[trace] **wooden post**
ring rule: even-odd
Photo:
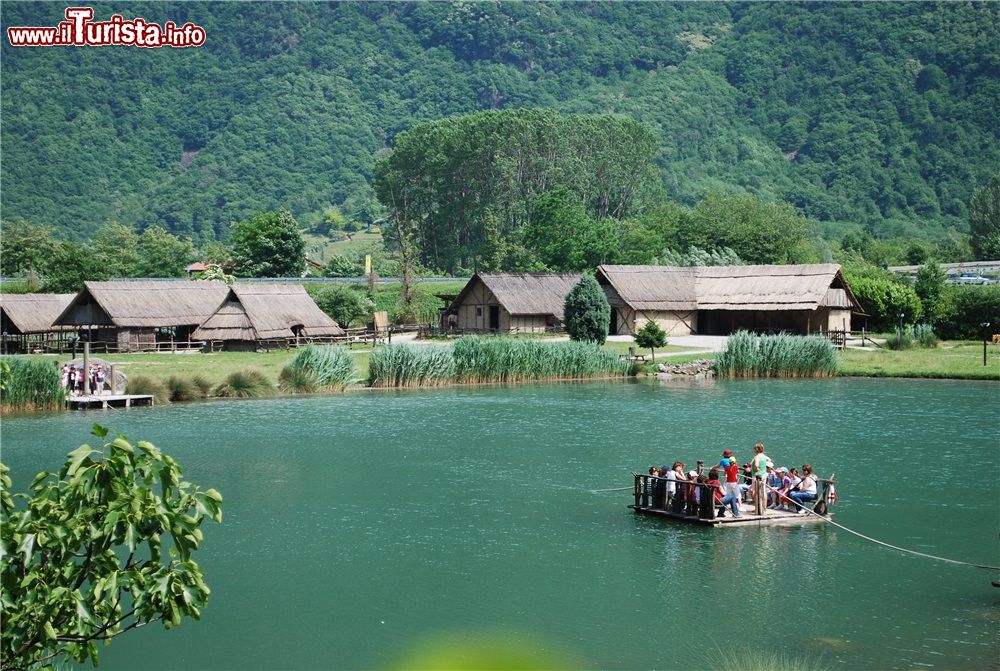
[[[754,515],[763,515],[765,510],[765,501],[766,499],[764,483],[762,479],[754,475],[752,480],[754,496]]]
[[[89,387],[90,375],[89,366],[90,344],[89,340],[84,342],[83,351],[83,366],[84,380],[82,390],[82,395],[89,396]]]

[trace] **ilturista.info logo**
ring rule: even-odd
[[[205,29],[190,22],[178,26],[170,20],[162,25],[139,18],[128,19],[116,14],[106,21],[94,21],[94,10],[89,7],[68,7],[65,11],[66,20],[53,27],[7,27],[7,35],[10,45],[16,47],[87,46],[133,46],[145,48],[173,47],[177,48],[198,47],[204,44],[206,37]]]

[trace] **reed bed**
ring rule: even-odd
[[[287,392],[310,393],[320,391],[340,391],[354,382],[355,374],[354,364],[350,354],[342,347],[318,346],[308,346],[300,351],[291,362],[282,370],[279,380],[280,387]]]
[[[455,364],[450,347],[402,345],[396,344],[373,351],[369,361],[369,385],[373,387],[404,387],[439,386],[451,383],[455,378]]]
[[[221,384],[215,390],[216,396],[232,398],[259,398],[274,395],[275,387],[270,383],[262,372],[253,368],[246,368],[229,374]]]
[[[456,340],[453,351],[457,378],[464,382],[512,382],[547,379],[577,379],[601,377],[624,376],[632,373],[632,364],[617,353],[603,348],[593,343],[573,341],[565,342],[547,342],[501,337],[490,337],[466,336]]]
[[[715,368],[718,376],[725,377],[771,377],[775,378],[828,377],[836,374],[838,361],[836,350],[829,340],[821,336],[767,335],[760,336],[744,331],[739,331],[728,338],[727,349],[716,356]]]
[[[59,369],[49,362],[33,360],[12,356],[2,359],[10,366],[10,372],[0,398],[0,405],[7,409],[18,410],[48,410],[62,408],[65,403],[65,390],[61,385]]]
[[[165,385],[171,402],[181,402],[194,400],[199,397],[198,389],[194,384],[192,380],[178,376],[171,376],[166,379]]]
[[[203,399],[207,398],[211,395],[213,386],[211,382],[205,377],[201,375],[196,375],[191,378],[191,383],[193,384],[197,391],[199,398]]]
[[[172,393],[169,388],[157,380],[147,376],[140,375],[128,379],[125,390],[125,394],[132,395],[153,395],[156,404],[164,404],[170,402]]]

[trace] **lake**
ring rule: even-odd
[[[778,466],[811,463],[821,476],[837,475],[836,522],[896,546],[973,563],[1000,565],[1000,384],[973,382],[837,379],[668,385],[650,382],[557,384],[388,392],[356,392],[338,396],[232,401],[3,419],[2,456],[21,491],[38,470],[57,470],[65,453],[89,439],[95,421],[134,440],[147,439],[178,460],[188,479],[225,496],[224,525],[205,522],[203,548],[195,555],[213,592],[200,622],[189,620],[170,632],[155,624],[118,638],[100,653],[103,669],[370,669],[397,665],[421,643],[443,637],[470,642],[497,637],[532,653],[572,659],[573,666],[597,669],[709,669],[721,651],[767,650],[820,661],[830,669],[996,668],[1000,625],[1000,590],[989,585],[998,573],[922,558],[880,546],[831,526],[705,529],[637,515],[628,509],[631,491],[595,491],[632,485],[631,472],[676,460],[715,462],[727,447],[745,462],[760,439]]]

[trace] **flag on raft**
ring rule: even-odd
[[[835,487],[832,483],[829,489],[828,497],[828,501],[831,505],[837,501],[837,497]]]

